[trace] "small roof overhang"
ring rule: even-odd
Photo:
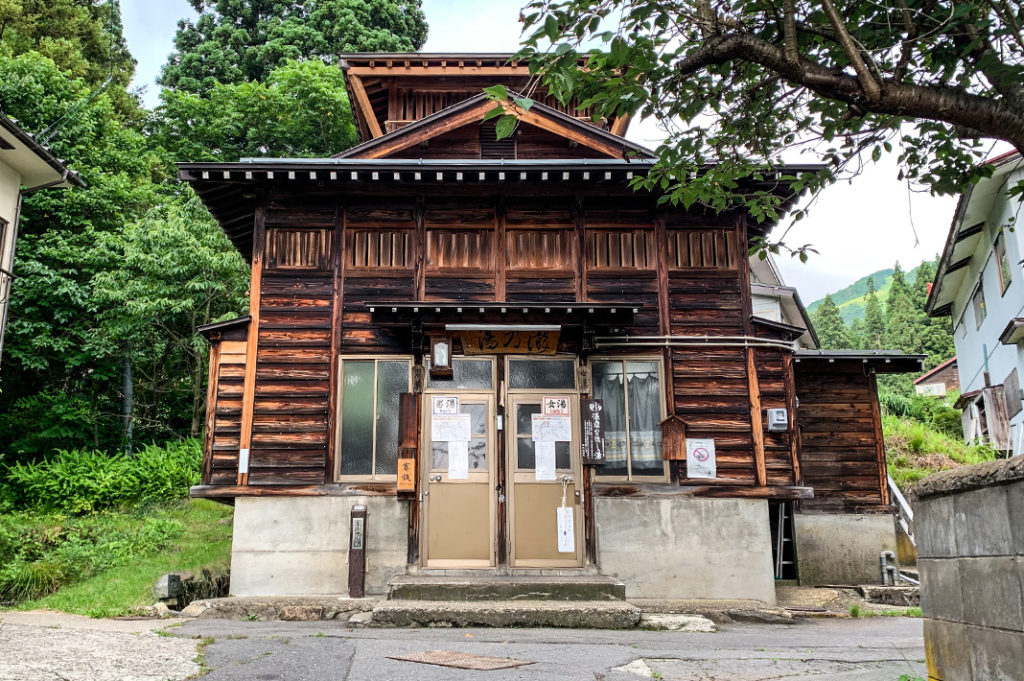
[[[969,274],[971,259],[984,235],[984,229],[998,196],[1005,190],[1005,179],[1008,174],[1022,167],[1022,160],[1019,152],[1011,152],[992,159],[986,163],[994,168],[992,176],[981,180],[967,189],[960,197],[926,305],[925,310],[931,316],[946,316],[951,314],[952,306],[963,283],[963,278]]]
[[[535,302],[514,302],[492,303],[415,301],[390,302],[385,301],[364,304],[371,314],[372,321],[383,326],[411,326],[418,323],[427,326],[465,325],[469,324],[490,326],[497,330],[519,325],[600,326],[628,326],[637,312],[642,308],[642,304],[626,302],[582,303]]]
[[[1024,318],[1018,317],[1011,320],[1004,329],[999,338],[1001,343],[1007,345],[1016,344],[1024,340]]]
[[[957,359],[955,356],[933,368],[914,380],[914,384],[918,385],[923,383],[936,374],[956,363]]]
[[[905,354],[899,351],[890,350],[863,351],[859,350],[799,350],[794,353],[794,361],[799,364],[810,365],[845,363],[857,363],[872,369],[877,373],[915,373],[923,370],[923,365],[926,355],[920,354]]]
[[[0,160],[20,172],[22,185],[31,190],[47,187],[58,187],[85,186],[84,182],[75,171],[71,170],[46,147],[37,141],[34,136],[26,131],[15,121],[0,112]]]
[[[756,325],[779,333],[783,336],[785,340],[793,341],[804,335],[807,330],[801,326],[797,326],[754,315],[751,318],[751,322]]]
[[[796,289],[788,286],[759,283],[751,283],[751,290],[753,294],[769,297],[776,297],[779,301],[784,318],[791,322],[790,326],[797,328],[802,327],[803,332],[797,339],[801,346],[812,349],[818,348],[820,344],[810,316]]]
[[[230,330],[241,328],[245,328],[251,322],[251,315],[245,315],[234,319],[216,322],[196,327],[196,332],[209,339],[214,335]]]

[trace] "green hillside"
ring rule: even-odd
[[[861,278],[852,284],[838,291],[831,293],[831,297],[838,307],[844,322],[849,325],[855,319],[863,318],[865,311],[865,296],[867,292],[867,283],[869,278],[873,279],[879,300],[883,305],[888,297],[894,270],[889,268],[872,273]],[[919,267],[915,267],[906,274],[907,282],[913,282],[916,277]],[[809,312],[815,312],[825,299],[821,298],[808,305]]]

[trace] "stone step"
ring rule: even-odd
[[[477,627],[529,627],[619,629],[636,627],[640,621],[641,613],[639,609],[623,601],[565,601],[549,600],[519,601],[459,601],[390,600],[377,603],[372,614],[373,626],[399,627],[430,626]]]
[[[402,575],[392,579],[388,586],[387,600],[463,601],[622,601],[625,597],[625,584],[612,578],[596,575],[526,577],[501,575],[457,576]]]

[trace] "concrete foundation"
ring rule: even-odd
[[[353,505],[367,505],[366,554],[366,594],[383,594],[391,577],[407,571],[408,504],[393,497],[354,497],[240,497],[235,505],[230,592],[236,596],[266,596],[348,594],[348,560],[350,511]]]
[[[767,501],[752,499],[646,498],[642,499],[598,497],[594,499],[599,570],[626,583],[626,598],[713,599],[751,599],[770,604],[776,603]]]
[[[878,558],[882,551],[897,551],[894,517],[890,514],[823,514],[797,513],[794,517],[794,526],[798,575],[801,586],[878,584],[882,581]]]

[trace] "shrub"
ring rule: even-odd
[[[159,501],[187,496],[189,487],[199,482],[202,457],[200,442],[193,439],[168,444],[163,447],[148,446],[133,456],[82,450],[58,451],[55,456],[33,463],[19,463],[7,468],[7,497],[12,499],[17,507],[76,514],[88,513],[142,501]]]

